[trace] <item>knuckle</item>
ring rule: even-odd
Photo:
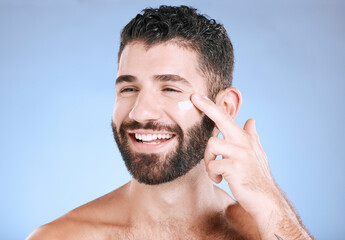
[[[210,137],[208,141],[208,145],[213,146],[217,144],[218,140],[218,138],[213,136],[211,137]]]
[[[216,161],[209,161],[207,165],[206,166],[206,170],[210,173],[214,172],[216,167],[216,164],[214,162]]]
[[[240,171],[242,168],[242,161],[236,160],[238,159],[234,159],[232,160],[231,161],[231,168],[235,171]]]

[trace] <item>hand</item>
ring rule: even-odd
[[[224,136],[224,140],[213,136],[209,140],[205,152],[204,159],[207,171],[210,178],[216,183],[220,183],[223,178],[228,182],[231,191],[238,202],[249,212],[253,214],[261,213],[263,209],[258,207],[257,196],[260,199],[274,190],[275,186],[269,167],[267,158],[261,146],[257,132],[256,132],[254,119],[249,119],[246,123],[243,129],[239,126],[231,116],[207,98],[203,97],[199,99],[194,95],[192,99],[193,103],[198,109],[206,114],[209,118],[215,122],[216,126]],[[217,155],[222,155],[222,159],[216,160]]]
[[[262,148],[255,127],[255,120],[249,118],[242,129],[229,114],[206,97],[201,97],[193,94],[192,99],[193,104],[213,121],[218,129],[223,134],[224,139],[213,137],[210,138],[206,147],[204,158],[206,169],[211,180],[219,184],[223,178],[226,180],[233,195],[238,203],[255,219],[262,237],[269,240],[276,233],[281,232],[283,220],[285,225],[288,223],[292,228],[300,230],[300,224],[295,214],[274,180],[270,171],[267,157]],[[222,159],[215,160],[218,155],[222,155]],[[289,236],[284,233],[281,235]]]

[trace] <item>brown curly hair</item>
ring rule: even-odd
[[[158,8],[146,8],[126,25],[121,32],[121,41],[118,56],[118,63],[125,46],[131,42],[136,41],[141,41],[149,48],[157,44],[172,41],[183,47],[189,48],[195,51],[198,55],[199,60],[198,64],[204,78],[207,79],[207,85],[210,99],[214,99],[219,91],[226,88],[231,87],[234,64],[233,46],[225,29],[222,25],[204,15],[198,13],[196,9],[191,7],[183,6],[176,7],[163,5]]]

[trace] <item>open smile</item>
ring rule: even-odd
[[[173,143],[176,136],[177,135],[172,133],[156,132],[149,132],[145,131],[145,132],[141,131],[137,130],[139,131],[132,131],[128,133],[132,143],[137,151],[144,152],[151,152],[162,151],[166,148],[170,148],[168,147]]]

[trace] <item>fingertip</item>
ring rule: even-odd
[[[212,181],[217,184],[221,183],[221,182],[223,179],[222,175],[219,175],[214,173],[208,172],[208,175],[211,180]]]
[[[210,99],[205,95],[204,95],[197,93],[193,93],[191,97],[192,100],[198,101],[207,100],[205,101],[210,101]]]
[[[256,122],[254,118],[251,118],[253,122],[253,127],[256,133]]]
[[[195,94],[192,94],[191,100],[198,101],[202,100],[202,96],[199,94],[197,93],[193,93]]]
[[[223,178],[221,175],[217,175],[215,179],[213,181],[217,184],[221,183],[221,182]]]
[[[244,126],[244,130],[245,130],[250,133],[256,133],[255,120],[254,118],[251,118],[247,120]]]
[[[252,120],[252,125],[256,131],[255,127],[256,123],[256,122],[254,118],[250,118],[251,122]]]

